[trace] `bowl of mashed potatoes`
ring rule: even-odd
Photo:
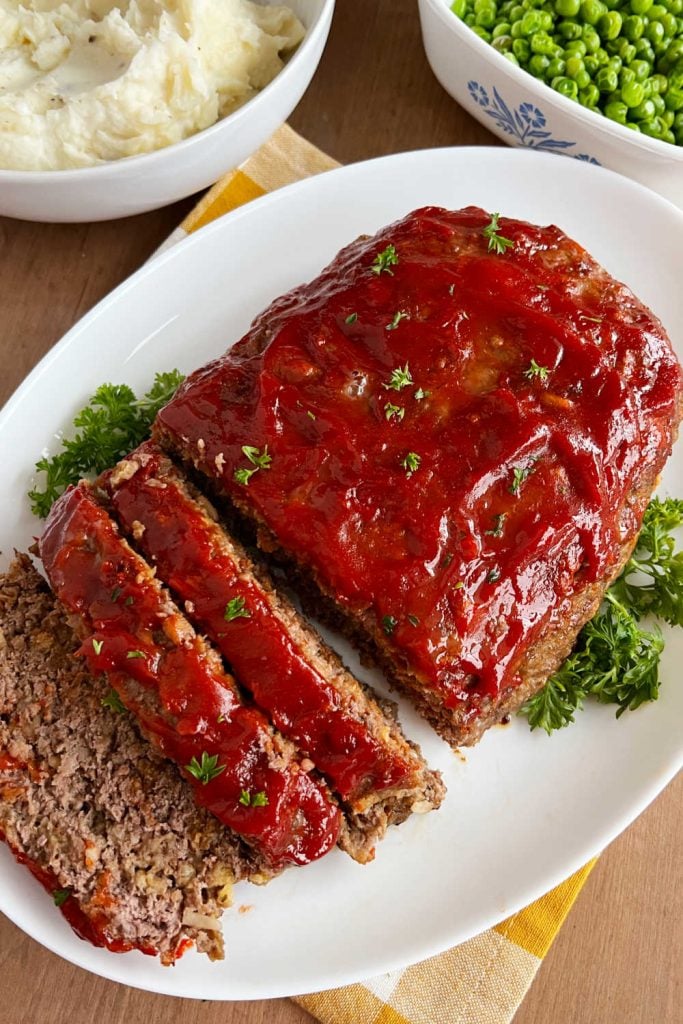
[[[0,0],[0,214],[40,221],[87,221],[112,219],[160,207],[202,189],[253,153],[291,113],[315,73],[329,30],[335,0],[14,0]]]

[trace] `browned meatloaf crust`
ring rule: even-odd
[[[418,749],[405,739],[395,718],[395,705],[388,701],[381,704],[357,681],[281,592],[277,592],[264,568],[253,563],[242,546],[220,525],[215,509],[156,446],[147,442],[102,477],[97,485],[104,491],[121,528],[184,605],[188,618],[218,647],[238,681],[246,688],[283,734],[294,741],[324,775],[341,800],[350,829],[340,837],[340,844],[358,860],[367,861],[388,826],[405,820],[412,812],[425,812],[440,805],[444,790],[439,774],[429,771]]]
[[[230,902],[231,884],[241,878],[263,881],[268,877],[255,855],[209,813],[195,806],[190,790],[175,768],[142,739],[128,714],[102,704],[112,695],[103,679],[89,677],[73,652],[77,643],[65,615],[26,555],[18,557],[7,573],[0,576],[0,830],[17,857],[27,858],[66,899],[61,911],[70,919],[75,905],[84,917],[75,922],[82,933],[89,924],[95,938],[115,949],[138,948],[158,954],[164,963],[172,963],[189,940],[215,960],[224,954],[219,918]]]
[[[157,441],[193,466],[257,528],[260,546],[285,559],[333,616],[450,743],[467,745],[541,686],[567,652],[633,545],[647,502],[676,436],[681,410],[681,371],[661,323],[637,298],[556,227],[539,227],[470,208],[456,212],[429,207],[347,247],[314,281],[275,301],[226,355],[193,374],[156,419]]]

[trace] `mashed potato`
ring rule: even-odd
[[[159,149],[203,129],[237,108],[272,80],[282,67],[282,55],[296,46],[304,35],[303,25],[285,6],[264,6],[241,0],[0,0],[0,168],[46,170],[79,167]]]

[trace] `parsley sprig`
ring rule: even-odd
[[[32,512],[43,519],[47,516],[52,505],[68,486],[85,476],[99,473],[110,467],[144,440],[158,411],[171,399],[184,378],[177,369],[166,373],[157,373],[152,386],[140,400],[128,385],[105,383],[97,389],[85,407],[74,418],[73,425],[77,431],[74,437],[62,439],[62,450],[54,456],[41,458],[36,464],[36,471],[45,474],[42,490],[38,485],[28,493]]]
[[[513,247],[515,243],[511,240],[503,236],[498,234],[500,213],[492,213],[490,223],[483,229],[482,234],[488,241],[488,251],[502,254],[508,249]]]
[[[251,613],[246,606],[245,597],[239,596],[229,600],[225,607],[223,617],[227,623],[238,618],[251,618]]]
[[[262,452],[256,447],[249,445],[242,445],[242,451],[254,468],[244,468],[236,469],[234,473],[234,478],[237,483],[247,486],[250,479],[258,470],[265,470],[270,469],[272,458],[268,453],[268,446],[265,445]]]
[[[595,697],[598,701],[617,705],[617,717],[647,702],[656,700],[659,692],[659,663],[664,641],[658,626],[651,631],[641,629],[639,623],[644,614],[654,615],[674,625],[683,625],[683,552],[674,553],[675,541],[670,531],[683,524],[683,500],[654,498],[646,511],[641,532],[635,550],[618,579],[607,591],[601,611],[582,630],[572,653],[541,690],[522,706],[519,713],[526,716],[532,729],[543,728],[548,734],[573,722],[575,712],[581,709],[586,698]]]
[[[370,268],[372,272],[379,276],[383,272],[393,275],[391,268],[399,263],[399,259],[395,248],[393,244],[389,244],[384,250],[376,255]]]
[[[269,800],[264,790],[253,794],[248,789],[242,789],[240,794],[239,803],[244,806],[261,807],[268,806]]]
[[[398,367],[392,370],[391,376],[388,382],[384,384],[384,389],[399,391],[413,384],[411,372],[407,362],[404,367]]]
[[[189,764],[185,766],[187,772],[200,782],[205,785],[220,775],[226,769],[226,765],[218,765],[218,755],[210,755],[204,751],[199,762],[196,757],[192,758]]]
[[[529,367],[524,371],[523,375],[529,380],[539,379],[542,382],[546,382],[549,376],[550,372],[549,368],[538,364],[532,357]]]

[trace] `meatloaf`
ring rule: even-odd
[[[341,823],[339,809],[326,784],[311,772],[312,765],[275,731],[259,710],[246,704],[218,657],[181,614],[144,560],[130,548],[105,510],[96,502],[86,482],[66,492],[53,506],[38,548],[53,590],[73,616],[83,640],[80,650],[93,674],[105,674],[124,705],[134,713],[146,737],[181,768],[194,793],[195,800],[249,842],[275,868],[312,861],[329,851],[338,839]]]
[[[243,878],[265,881],[269,873],[255,853],[192,800],[191,791],[175,768],[144,740],[102,677],[89,677],[73,652],[78,644],[62,610],[26,556],[19,556],[6,574],[0,576],[0,833],[18,860],[28,865],[80,936],[116,951],[139,949],[171,964],[193,943],[214,960],[223,956],[219,918],[230,901],[231,882]]]
[[[557,227],[539,227],[472,208],[459,211],[425,208],[345,248],[318,277],[274,302],[227,354],[191,375],[156,420],[155,437],[161,445],[191,464],[257,528],[260,545],[292,566],[302,586],[372,656],[449,743],[467,744],[538,689],[568,652],[582,624],[593,614],[635,540],[648,499],[674,440],[681,412],[681,371],[661,323],[635,296]]]
[[[261,567],[256,568],[241,545],[224,530],[212,506],[155,445],[147,442],[98,480],[122,531],[158,572],[176,598],[183,602],[188,618],[218,647],[240,684],[248,690],[282,734],[293,740],[329,781],[353,825],[355,859],[366,860],[372,856],[374,843],[391,823],[401,822],[413,811],[426,811],[439,805],[444,790],[439,777],[428,769],[418,751],[405,740],[393,716],[368,694],[283,595],[277,593]]]

